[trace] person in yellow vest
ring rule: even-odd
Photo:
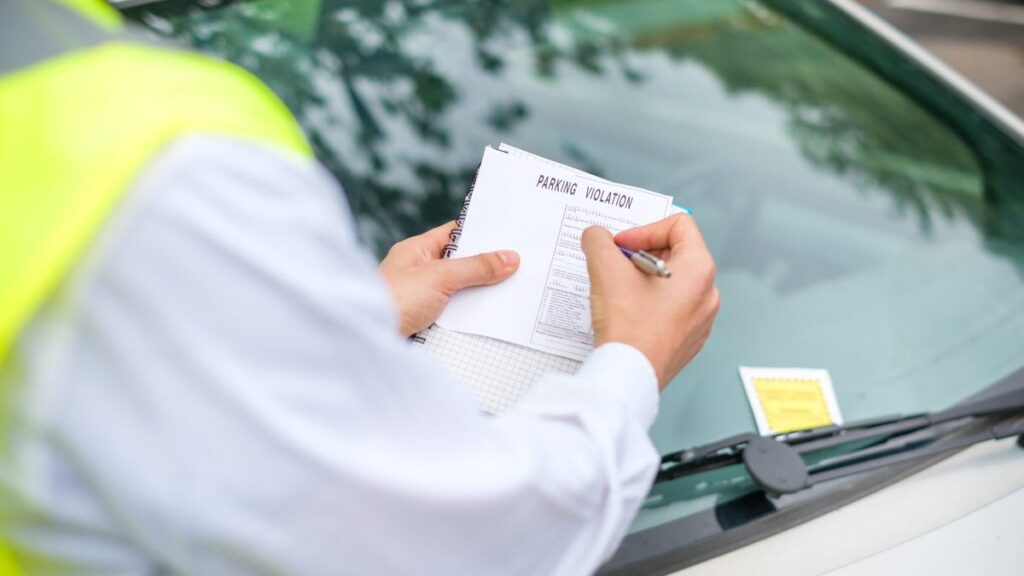
[[[0,527],[2,574],[586,574],[614,551],[648,490],[659,461],[646,432],[657,411],[658,391],[701,350],[718,308],[713,262],[691,217],[678,216],[621,234],[615,241],[639,249],[659,250],[678,273],[670,280],[647,278],[621,256],[609,232],[593,227],[582,238],[591,277],[596,348],[576,376],[547,376],[508,414],[487,418],[447,373],[410,348],[404,337],[432,324],[451,295],[464,287],[497,283],[515,273],[519,256],[506,251],[447,261],[438,258],[450,224],[398,243],[379,266],[359,243],[338,185],[314,159],[298,125],[278,100],[252,76],[228,64],[128,40],[119,14],[98,0],[0,0]]]

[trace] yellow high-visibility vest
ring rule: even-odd
[[[310,150],[296,122],[283,105],[259,80],[233,65],[193,54],[125,41],[112,34],[108,41],[69,51],[0,75],[0,358],[2,362],[18,332],[74,264],[130,184],[150,159],[174,138],[191,133],[215,133],[259,140],[309,156]],[[99,0],[65,0],[68,4],[90,6],[95,14],[108,14],[104,20],[81,19],[93,26],[110,26],[112,11]]]
[[[123,195],[150,160],[174,139],[186,134],[207,133],[257,140],[296,155],[311,156],[310,148],[290,112],[258,79],[233,65],[189,53],[129,41],[121,35],[121,16],[100,0],[3,0],[0,4],[0,26],[33,40],[25,49],[0,55],[0,87],[0,365],[10,360],[11,347],[28,321],[73,269]],[[0,576],[18,573],[15,567],[0,551]]]

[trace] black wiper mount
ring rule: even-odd
[[[1024,448],[1024,385],[978,401],[965,403],[937,413],[876,418],[841,426],[831,426],[770,437],[746,433],[701,446],[664,455],[656,483],[743,463],[755,483],[768,495],[773,497],[800,491],[825,481],[959,449],[984,441],[1018,436]],[[955,422],[957,428],[975,419],[1000,415],[1008,417],[983,430],[945,442],[936,441],[950,432]],[[806,466],[801,455],[860,441],[869,442],[868,446]]]

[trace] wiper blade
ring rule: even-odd
[[[754,482],[770,496],[794,493],[821,482],[951,451],[989,440],[1020,436],[1024,447],[1024,385],[978,401],[961,404],[940,412],[876,418],[841,426],[830,426],[764,438],[749,432],[704,445],[664,455],[655,483],[664,482],[691,475],[743,463]],[[999,415],[1016,417],[996,424],[979,432],[948,442],[935,442],[950,432],[949,426],[960,421],[964,424],[979,418]],[[825,459],[808,468],[801,455],[847,444],[867,441],[869,445],[842,455]]]

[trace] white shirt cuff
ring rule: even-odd
[[[653,422],[658,410],[659,398],[657,376],[648,359],[638,349],[622,343],[607,343],[593,351],[573,377],[553,377],[549,375],[534,384],[520,402],[520,406],[579,404],[581,398],[597,394],[625,407],[630,417],[647,429]]]

